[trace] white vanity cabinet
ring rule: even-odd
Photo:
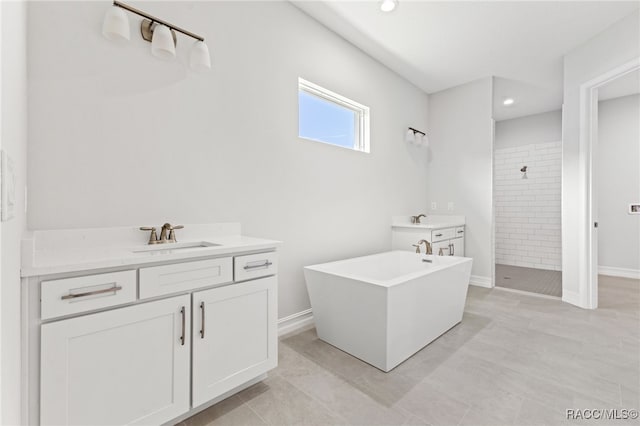
[[[160,424],[189,410],[190,380],[190,299],[189,294],[171,298],[45,324],[41,328],[41,425],[95,425]]]
[[[277,253],[273,250],[260,252],[239,252],[224,256],[131,266],[96,274],[71,272],[65,275],[37,276],[27,279],[25,285],[26,320],[25,353],[28,359],[28,379],[25,386],[29,396],[24,423],[47,425],[158,425],[181,420],[263,378],[266,372],[277,366]]]
[[[274,276],[223,287],[193,293],[194,318],[193,337],[193,406],[198,406],[268,371],[277,365],[277,314],[275,310],[277,281]]]
[[[421,240],[427,240],[431,245],[433,255],[443,255],[464,256],[464,239],[465,225],[441,224],[436,226],[430,225],[399,224],[392,226],[392,250],[406,250],[415,251],[415,245]],[[424,252],[424,245],[421,245],[421,252]]]

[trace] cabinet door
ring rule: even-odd
[[[268,371],[277,365],[277,277],[269,277],[194,293],[193,298],[194,319],[193,324],[193,407],[200,405]]]
[[[41,425],[98,425],[161,424],[189,410],[190,347],[188,339],[190,335],[190,296],[186,295],[41,325]]]
[[[446,256],[450,255],[451,249],[451,245],[450,247],[451,242],[450,240],[446,240],[444,241],[443,241],[432,243],[432,253],[435,255],[442,255]]]
[[[456,238],[450,241],[453,245],[453,255],[456,256],[464,257],[464,238]]]

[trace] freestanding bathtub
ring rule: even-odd
[[[422,255],[404,251],[392,251],[368,256],[304,267],[304,272],[313,312],[316,327],[319,338],[386,372],[392,369],[461,321],[463,313],[473,259],[461,257]]]

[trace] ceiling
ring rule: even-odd
[[[562,56],[640,7],[638,1],[501,1],[497,2],[429,1],[400,0],[397,9],[390,13],[381,13],[378,1],[292,1],[296,6],[429,94],[483,77],[496,76],[496,97],[509,96],[517,100],[511,109],[500,108],[501,102],[494,111],[494,119],[501,120],[560,108],[562,100],[563,66]]]
[[[608,100],[616,98],[640,93],[640,70],[636,70],[618,78],[610,82],[598,89],[598,101]]]

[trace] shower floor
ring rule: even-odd
[[[546,270],[508,265],[496,264],[495,268],[496,286],[506,288],[558,297],[562,296],[561,271]]]

